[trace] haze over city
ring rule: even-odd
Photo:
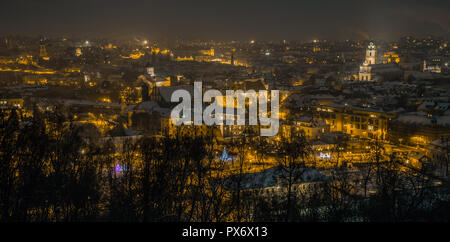
[[[62,1],[45,0],[43,1],[20,0],[16,1],[3,1],[0,10],[0,34],[15,34],[74,35],[97,37],[124,37],[124,35],[143,36],[154,39],[175,37],[192,39],[237,40],[255,39],[264,40],[310,40],[318,38],[323,39],[377,39],[392,40],[405,35],[414,35],[420,37],[428,35],[448,35],[450,30],[449,12],[450,2],[443,0],[419,1],[415,0],[371,1],[364,1],[301,0],[297,1],[291,0],[272,1],[268,0],[248,0],[244,1],[230,0],[215,0],[177,1],[173,0],[139,1],[98,0]]]

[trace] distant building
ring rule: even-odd
[[[372,65],[376,64],[377,57],[377,52],[376,47],[373,42],[370,42],[366,51],[366,57],[364,62],[360,67],[359,76],[359,80],[362,81],[372,81],[373,78],[372,73]]]
[[[40,47],[40,55],[39,55],[41,59],[45,60],[49,60],[50,59],[47,53],[47,52],[46,48],[44,44],[41,44]]]
[[[382,62],[383,64],[394,63],[400,63],[400,58],[398,54],[396,52],[392,51],[388,51],[387,53],[386,51],[382,57]]]
[[[362,138],[373,138],[386,139],[386,137],[388,126],[388,121],[396,116],[395,114],[387,113],[381,110],[370,108],[355,107],[349,105],[331,104],[329,105],[323,105],[314,107],[318,117],[330,125],[330,131],[337,131],[357,137]]]
[[[398,54],[392,51],[386,52],[384,54],[380,59],[381,63],[378,63],[376,46],[371,42],[368,47],[366,51],[366,57],[364,63],[360,67],[359,76],[358,80],[363,81],[389,80],[394,80],[402,77],[403,73],[401,69],[396,65],[400,62],[400,58]]]
[[[441,57],[433,57],[423,61],[421,65],[421,71],[424,72],[438,73],[442,73],[443,66],[444,68],[446,63],[448,67],[448,63],[443,61],[443,58]]]
[[[241,174],[235,175],[225,178],[222,184],[225,191],[230,191],[241,190],[248,195],[258,195],[264,197],[272,197],[281,195],[287,193],[287,179],[290,175],[296,178],[294,184],[292,184],[292,195],[298,197],[303,196],[307,193],[318,189],[327,182],[332,182],[331,178],[325,175],[313,168],[304,168],[294,169],[282,166],[276,166],[260,172]],[[219,185],[213,183],[212,186]]]
[[[24,105],[24,100],[20,97],[0,97],[0,108],[1,110],[6,109],[19,109],[23,107]]]
[[[82,54],[82,49],[80,48],[76,48],[75,55],[77,57],[81,56]]]
[[[146,68],[146,70],[147,74],[151,76],[153,79],[156,75],[155,74],[155,70],[153,66],[148,62],[145,68]]]
[[[448,115],[434,116],[420,111],[418,112],[411,112],[402,114],[390,122],[389,127],[389,136],[392,141],[412,145],[420,145],[424,146],[429,144],[429,143],[442,137],[450,137],[450,116]]]
[[[301,117],[293,120],[294,131],[298,132],[300,131],[304,132],[304,134],[307,138],[314,139],[318,139],[322,134],[330,132],[330,128],[328,124],[327,124],[322,120],[318,119],[316,120],[309,117]]]

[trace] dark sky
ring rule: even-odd
[[[424,36],[429,35],[448,35],[450,31],[450,0],[375,0],[371,1],[321,0],[171,0],[140,1],[134,0],[80,0],[76,1],[60,0],[0,0],[0,34],[24,34],[65,35],[119,37],[137,36],[150,38],[173,37],[232,40],[265,39],[279,40],[284,39],[309,40],[315,38],[344,39],[366,38],[383,39],[395,39],[402,35]]]

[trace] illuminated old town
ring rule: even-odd
[[[445,5],[442,31],[427,33],[428,27],[418,33],[395,30],[396,36],[377,35],[378,29],[354,35],[322,36],[307,28],[311,35],[289,37],[283,29],[268,37],[252,38],[242,32],[251,25],[242,24],[243,31],[226,37],[198,30],[199,37],[177,35],[125,34],[110,37],[100,34],[74,34],[65,26],[64,32],[26,31],[28,22],[19,22],[16,33],[5,27],[0,38],[0,222],[71,222],[75,221],[164,222],[373,222],[450,221],[449,163],[450,155],[450,60],[448,3],[436,2]],[[172,101],[174,92],[185,89],[194,98],[194,83],[201,83],[199,96],[210,90],[217,90],[224,95],[213,97],[219,108],[234,111],[234,116],[241,110],[233,98],[226,95],[227,90],[259,93],[279,90],[279,96],[268,96],[269,112],[274,116],[269,104],[279,97],[278,130],[273,136],[261,135],[262,125],[220,123],[211,125],[201,123],[176,125],[170,113],[178,103]],[[247,118],[255,100],[245,98],[244,112]],[[51,31],[65,25],[47,22],[48,16],[43,21]],[[218,20],[210,24],[229,28],[231,24]],[[188,11],[213,17],[208,13],[186,7]],[[239,12],[219,15],[240,17]],[[165,26],[163,16],[158,24]],[[203,110],[209,102],[200,103]],[[174,14],[167,14],[173,23]],[[258,19],[258,13],[248,13]],[[288,31],[303,32],[300,28]],[[106,31],[115,32],[113,26]]]

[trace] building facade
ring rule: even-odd
[[[372,69],[372,65],[375,65],[377,60],[377,52],[376,47],[373,42],[372,43],[371,41],[366,50],[366,55],[364,63],[360,66],[359,76],[359,80],[362,81],[371,81],[373,80]]]

